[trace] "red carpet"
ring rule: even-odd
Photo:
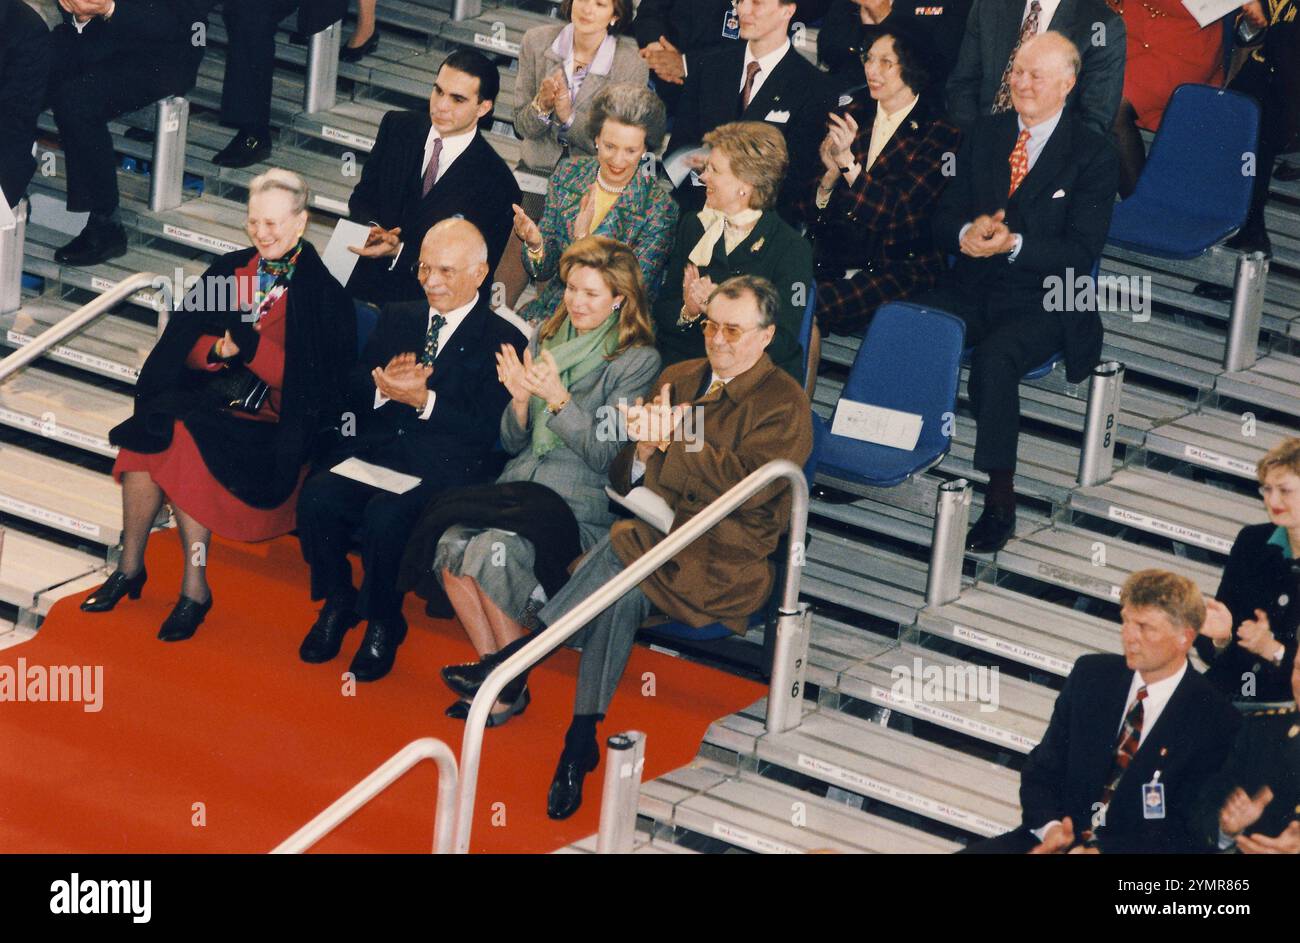
[[[124,600],[112,614],[82,614],[76,597],[58,603],[34,640],[0,652],[0,666],[103,665],[102,710],[88,713],[80,703],[0,702],[0,851],[9,852],[264,852],[271,849],[409,741],[426,735],[441,738],[459,755],[464,725],[442,715],[453,698],[437,676],[441,665],[471,659],[473,651],[456,623],[429,620],[414,597],[406,610],[412,628],[389,677],[344,696],[341,676],[361,639],[360,628],[349,632],[342,655],[328,665],[308,666],[297,659],[297,646],[314,618],[305,568],[292,537],[254,546],[216,542],[209,557],[215,606],[193,640],[165,645],[153,637],[178,595],[180,560],[173,534],[155,534],[148,555],[149,582],[140,601]],[[545,797],[571,709],[578,655],[565,649],[532,674],[532,704],[524,715],[486,734],[472,845],[475,852],[548,852],[596,831],[604,764],[587,779],[581,812],[563,823],[545,816]],[[647,732],[646,780],[691,761],[709,721],[748,705],[764,693],[760,685],[638,647],[601,733],[638,729]],[[318,845],[316,850],[335,852],[427,852],[431,847],[436,770],[423,763]],[[645,672],[654,673],[654,697],[643,696]]]

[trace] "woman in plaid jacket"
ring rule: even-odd
[[[551,177],[540,227],[515,205],[515,233],[523,243],[523,262],[527,273],[542,284],[536,298],[517,312],[527,321],[541,321],[553,315],[563,297],[565,285],[556,275],[560,258],[571,244],[588,235],[608,236],[629,246],[637,257],[650,300],[653,296],[672,243],[678,219],[678,206],[652,175],[640,171],[643,155],[658,148],[666,128],[664,106],[655,94],[642,86],[616,85],[603,90],[593,104],[592,125],[596,130],[597,156],[562,160]]]
[[[801,206],[813,244],[817,276],[817,322],[822,333],[850,334],[863,332],[879,305],[934,287],[944,265],[930,238],[931,216],[947,179],[944,163],[955,160],[960,131],[942,116],[937,102],[917,93],[927,82],[924,60],[914,39],[902,29],[882,28],[863,59],[869,99],[861,94],[839,113],[830,115],[830,128],[819,152],[825,173],[809,187]]]

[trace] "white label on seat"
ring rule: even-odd
[[[490,35],[475,33],[473,40],[475,46],[501,51],[514,56],[518,56],[520,52],[520,44],[495,35]]]
[[[970,829],[990,836],[1000,834],[1011,829],[1012,824],[997,823],[945,803],[938,802],[858,773],[800,753],[797,757],[797,765],[824,779],[830,778],[850,786],[857,792],[878,797],[895,804],[921,810],[932,817],[957,822]]]
[[[1232,545],[1231,541],[1188,528],[1184,526],[1161,520],[1123,508],[1110,505],[1108,509],[1108,518],[1173,537],[1181,541],[1194,543],[1226,554],[1230,552]]]
[[[137,291],[129,297],[132,302],[156,309],[161,305],[160,296],[142,291]],[[101,293],[107,293],[115,288],[119,283],[93,275],[90,280],[91,290]]]
[[[316,206],[343,216],[347,216],[348,212],[348,204],[342,201],[318,195],[313,198]]]
[[[99,450],[108,450],[112,448],[107,440],[89,434],[68,429],[56,423],[50,423],[36,417],[0,407],[0,421],[12,426],[31,430],[43,436]]]
[[[922,429],[923,419],[921,415],[876,406],[841,398],[835,410],[832,427],[832,434],[908,451],[915,447]]]
[[[985,650],[1004,655],[1014,660],[1043,667],[1061,675],[1068,675],[1073,667],[1072,663],[984,633],[959,625],[954,624],[952,628],[954,637]]]
[[[1014,745],[1027,752],[1037,745],[1038,740],[992,726],[957,713],[928,704],[916,702],[909,698],[895,696],[891,690],[872,684],[870,688],[870,698],[874,702],[897,708],[906,713],[935,721],[941,724],[961,728],[972,732],[984,739],[990,739]]]
[[[186,242],[193,245],[223,253],[238,251],[247,247],[242,245],[169,224],[164,224],[163,232],[166,236]]]
[[[373,150],[375,139],[349,132],[326,125],[322,129],[322,137],[369,151]]]
[[[138,370],[122,364],[72,349],[62,345],[59,345],[49,349],[48,354],[67,361],[83,365],[87,367],[120,376],[133,381],[138,380]],[[7,342],[20,347],[32,342],[33,338],[11,329],[7,333]]]
[[[0,495],[0,508],[30,520],[37,520],[66,530],[96,538],[100,536],[101,530],[99,526],[33,505],[7,495]]]
[[[1256,475],[1256,464],[1227,456],[1192,445],[1185,445],[1184,450],[1184,456],[1191,460],[1210,465],[1252,478]]]
[[[803,854],[800,850],[776,841],[715,821],[712,830],[713,835],[734,844],[767,854],[789,854],[794,855]]]

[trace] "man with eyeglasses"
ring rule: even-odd
[[[802,467],[812,448],[811,406],[800,385],[764,353],[773,336],[781,298],[770,282],[757,276],[737,276],[722,283],[709,298],[704,329],[708,359],[686,360],[666,368],[652,386],[654,400],[625,407],[628,443],[610,469],[611,484],[623,494],[640,485],[662,498],[674,512],[672,530],[677,530],[749,474],[772,460],[786,459]],[[583,779],[600,761],[595,725],[603,719],[626,666],[637,629],[654,609],[697,628],[720,622],[736,634],[744,634],[750,616],[763,607],[773,588],[774,568],[769,559],[789,521],[791,498],[786,484],[774,482],[595,617],[574,639],[582,648],[574,716],[548,797],[548,816],[566,819],[580,807]],[[621,520],[587,554],[567,585],[538,612],[540,624],[552,625],[654,547],[665,536],[656,526],[639,519]],[[473,664],[443,668],[443,679],[460,695],[471,698],[491,670],[528,642],[528,636]],[[527,682],[525,675],[508,686],[504,698]]]
[[[347,396],[354,410],[342,417],[340,442],[324,467],[355,458],[381,470],[354,469],[351,477],[332,470],[318,473],[303,485],[296,512],[303,554],[311,569],[311,597],[325,603],[301,646],[300,657],[311,664],[329,661],[339,653],[346,631],[363,619],[369,621],[364,639],[349,668],[358,681],[375,681],[388,673],[407,631],[396,581],[404,548],[421,510],[442,489],[491,480],[496,472],[491,456],[509,394],[497,377],[495,356],[507,344],[521,354],[527,342],[521,333],[480,299],[479,288],[488,275],[488,248],[480,232],[467,220],[453,219],[432,226],[421,245],[417,270],[426,300],[386,306],[362,353]],[[355,590],[347,556],[358,533],[365,579]],[[379,481],[385,470],[418,479],[417,484]]]

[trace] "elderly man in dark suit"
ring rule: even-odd
[[[966,32],[947,85],[949,115],[965,131],[981,116],[1012,109],[1011,70],[1016,53],[1025,41],[1050,29],[1068,38],[1078,50],[1082,60],[1072,104],[1085,125],[1102,134],[1110,134],[1122,95],[1126,54],[1126,31],[1122,18],[1102,0],[975,0],[966,22]]]
[[[60,264],[79,266],[93,265],[126,253],[126,235],[118,213],[119,200],[112,140],[107,125],[110,120],[168,96],[185,95],[193,86],[205,46],[198,39],[215,0],[59,0],[63,22],[53,30],[53,69],[46,94],[62,139],[66,162],[68,211],[91,214],[83,232],[54,254]]]
[[[741,42],[692,61],[676,114],[670,145],[672,151],[699,146],[707,133],[724,124],[736,121],[765,121],[777,127],[785,137],[790,160],[787,181],[778,198],[777,209],[792,226],[798,223],[796,204],[806,183],[818,174],[818,148],[826,130],[827,115],[833,100],[828,79],[794,48],[787,34],[797,8],[794,0],[737,0],[736,6]],[[674,193],[686,212],[700,209],[704,202],[704,186],[688,176]],[[698,160],[698,169],[703,170],[703,160]]]
[[[9,206],[14,207],[23,198],[36,166],[33,149],[37,128],[37,119],[42,107],[51,61],[49,31],[41,17],[21,0],[0,0],[0,187]]]
[[[968,536],[967,547],[976,553],[999,551],[1015,530],[1014,480],[1019,428],[1019,381],[1023,374],[1063,348],[1069,382],[1082,382],[1100,359],[1102,327],[1096,310],[1061,311],[1053,301],[1074,291],[1074,278],[1086,278],[1103,247],[1118,183],[1117,156],[1108,138],[1089,127],[1065,105],[1079,69],[1079,53],[1066,37],[1051,31],[1027,42],[1017,55],[1011,79],[1014,111],[979,119],[963,141],[952,178],[942,196],[933,222],[937,249],[957,255],[957,262],[937,291],[922,297],[922,302],[955,313],[966,322],[966,345],[974,347],[968,391],[976,421],[975,468],[990,475],[984,510]]]
[[[365,637],[349,669],[359,681],[375,681],[388,673],[407,631],[396,581],[406,543],[422,508],[442,489],[491,480],[496,472],[489,458],[497,438],[499,418],[510,395],[496,377],[496,357],[504,344],[523,351],[524,335],[490,309],[478,295],[488,271],[486,243],[471,222],[444,219],[428,231],[421,246],[417,272],[427,300],[387,306],[363,352],[348,395],[356,413],[344,417],[343,440],[330,463],[352,458],[420,480],[402,493],[326,470],[304,483],[296,512],[303,554],[311,569],[311,598],[326,602],[299,650],[304,662],[325,662],[338,655],[346,630],[362,619],[369,620]],[[359,530],[364,577],[360,592],[354,589],[347,554]]]
[[[355,249],[361,256],[347,286],[354,297],[375,304],[420,299],[420,281],[415,276],[417,248],[430,227],[441,220],[460,215],[476,225],[487,243],[489,271],[496,270],[513,227],[513,205],[523,197],[511,170],[476,128],[491,113],[499,88],[499,71],[485,56],[473,50],[459,50],[451,54],[439,69],[427,112],[389,111],[382,120],[374,147],[350,200],[349,211],[352,219],[372,224],[365,246]]]
[[[1209,847],[1224,851],[1232,849],[1249,854],[1300,854],[1300,711],[1300,658],[1293,658],[1289,677],[1293,702],[1247,714],[1226,764],[1203,788],[1196,818],[1198,833]]]
[[[1013,831],[967,848],[972,853],[1160,852],[1171,853],[1205,850],[1196,832],[1194,811],[1200,790],[1225,759],[1241,720],[1236,712],[1190,665],[1186,657],[1206,612],[1201,594],[1193,581],[1167,571],[1145,570],[1132,574],[1121,591],[1123,655],[1086,655],[1078,659],[1056,703],[1048,729],[1028,757],[1021,773],[1022,826]]]
[[[346,0],[223,0],[222,12],[227,30],[227,56],[221,103],[221,122],[238,129],[231,142],[213,157],[213,161],[220,166],[241,168],[266,160],[271,154],[270,109],[274,68],[275,34],[278,24],[294,11],[298,11],[297,32],[307,37],[342,19],[347,7]]]
[[[672,529],[678,529],[750,473],[773,460],[786,459],[802,466],[812,449],[811,405],[798,383],[766,356],[781,301],[773,284],[755,276],[739,276],[721,283],[709,300],[705,330],[708,359],[687,360],[667,368],[650,388],[657,393],[652,404],[627,409],[628,443],[610,468],[610,481],[621,494],[640,484],[661,497],[674,512]],[[574,716],[548,797],[548,816],[564,820],[580,807],[583,779],[600,761],[595,726],[604,717],[630,655],[635,633],[653,609],[698,628],[718,622],[743,635],[750,615],[761,608],[772,590],[774,575],[769,559],[789,521],[791,496],[784,483],[775,483],[758,494],[593,619],[575,639],[582,649]],[[553,624],[654,547],[664,536],[655,526],[637,519],[620,521],[587,554],[569,582],[539,612],[540,623]],[[461,696],[471,696],[493,668],[527,642],[526,637],[473,665],[445,667],[442,677]],[[702,433],[689,441],[680,431],[686,410],[695,410]],[[508,686],[502,697],[513,698],[526,682],[526,674]]]

